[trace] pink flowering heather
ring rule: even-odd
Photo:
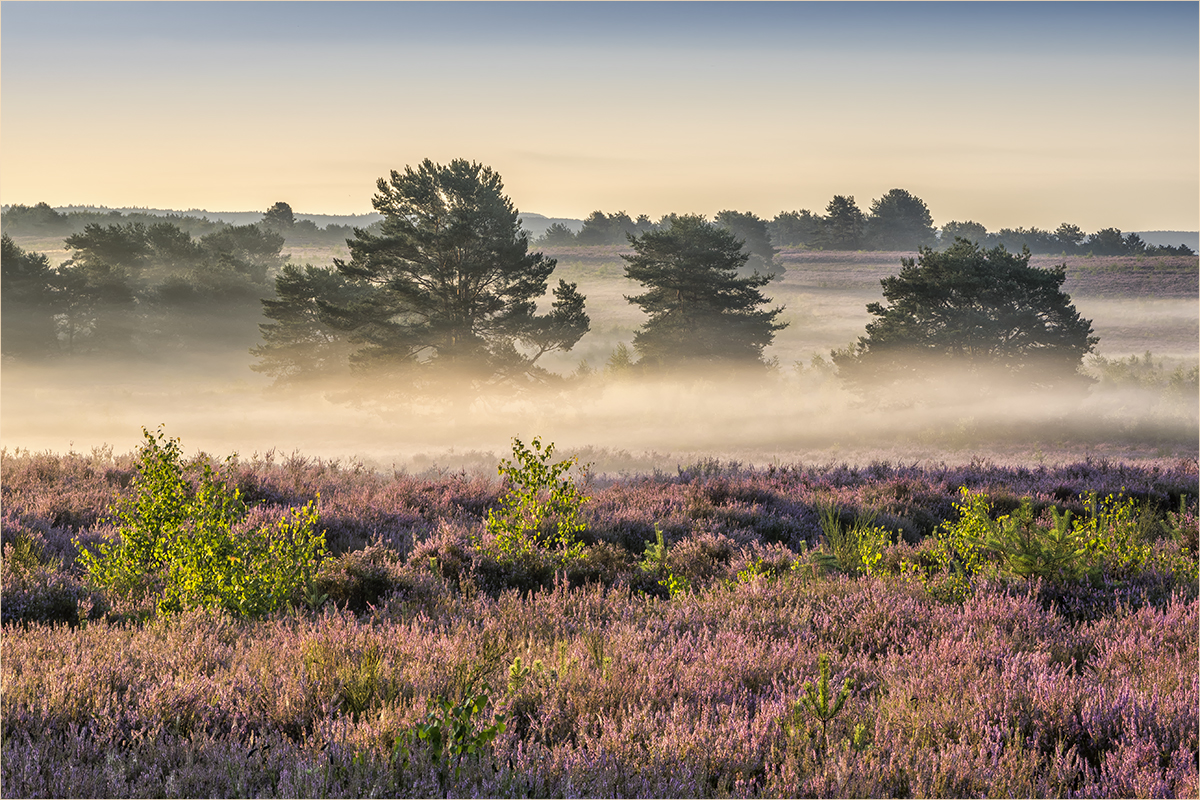
[[[763,470],[710,462],[662,475],[599,480],[589,486],[583,556],[559,569],[505,562],[488,549],[483,521],[505,488],[484,475],[396,476],[302,458],[231,463],[226,476],[252,505],[252,520],[271,520],[319,496],[318,511],[332,551],[302,603],[255,622],[204,609],[159,616],[122,606],[88,585],[75,561],[79,551],[119,536],[105,509],[131,485],[132,458],[3,454],[3,657],[0,661],[3,794],[16,797],[483,796],[693,797],[880,796],[1195,797],[1199,789],[1200,611],[1195,563],[1197,463],[1127,464],[1095,461],[1060,467],[785,466]],[[989,494],[996,514],[1009,513],[1027,496],[1043,516],[1053,507],[1086,514],[1085,492],[1136,498],[1146,557],[1137,570],[1109,570],[1088,581],[1015,578],[991,562],[954,601],[929,590],[916,575],[929,573],[962,487]],[[850,575],[831,565],[820,510],[831,503],[846,521],[867,517],[893,535],[872,574]],[[451,766],[418,732],[444,697],[454,702],[481,694],[487,699],[469,716],[468,737],[495,726],[495,737]],[[803,699],[818,682],[821,656],[828,656],[830,693],[851,682],[845,705],[823,725]]]

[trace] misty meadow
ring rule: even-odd
[[[373,218],[320,228],[278,202],[256,221],[231,224],[193,217],[8,206],[3,222],[2,686],[4,796],[763,796],[1195,796],[1198,790],[1200,677],[1197,257],[1185,244],[1153,243],[1115,229],[989,230],[975,221],[934,224],[923,200],[895,188],[863,209],[839,194],[819,213],[636,216],[601,212],[528,232],[495,171],[473,162],[422,163],[378,180]]]
[[[718,457],[746,461],[996,458],[1029,462],[1081,457],[1145,458],[1197,454],[1198,261],[1185,244],[1148,244],[1137,234],[1107,228],[1088,234],[1075,225],[990,231],[977,222],[949,222],[936,229],[926,204],[906,190],[893,189],[861,211],[852,197],[834,196],[823,213],[785,211],[768,221],[747,212],[723,211],[713,219],[596,212],[574,227],[532,216],[524,224],[493,174],[489,215],[498,227],[477,246],[504,257],[456,267],[451,239],[439,244],[425,232],[384,228],[418,213],[433,226],[441,213],[404,194],[451,168],[428,164],[382,182],[377,214],[319,228],[280,201],[255,221],[220,223],[207,218],[14,206],[5,209],[4,402],[8,446],[48,449],[134,446],[140,427],[165,422],[196,446],[220,453],[300,449],[312,456],[361,458],[379,467],[491,466],[513,435],[542,435],[576,451],[594,447],[601,471],[673,468],[680,459]],[[927,289],[902,277],[906,258],[920,276],[953,264],[996,274],[1000,247],[1017,284],[994,283],[991,297],[960,296],[953,317],[938,319],[931,304],[909,307]],[[687,248],[718,255],[697,272],[670,266]],[[414,271],[397,262],[425,247]],[[885,306],[882,282],[901,281]],[[958,236],[972,245],[948,258]],[[969,318],[974,303],[988,319]]]

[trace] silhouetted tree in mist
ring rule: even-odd
[[[609,216],[597,210],[586,218],[581,229],[575,236],[575,243],[582,245],[622,245],[627,243],[629,236],[633,236],[651,228],[652,224],[646,215],[640,215],[635,222],[625,211],[619,211]]]
[[[7,233],[48,236],[49,235],[64,235],[72,229],[72,222],[69,218],[44,202],[40,202],[31,207],[19,204],[10,205],[2,213],[4,230]]]
[[[913,250],[935,244],[937,239],[930,212],[923,200],[902,189],[893,189],[872,203],[866,225],[868,243],[872,249],[885,250]]]
[[[69,355],[92,351],[116,352],[128,350],[139,325],[134,317],[135,299],[128,272],[123,268],[100,262],[87,262],[70,266],[64,265],[59,268],[57,278],[57,305],[56,325],[63,350]]]
[[[559,280],[550,313],[537,315],[535,301],[544,294],[556,261],[528,251],[528,239],[498,174],[481,164],[456,159],[443,167],[427,159],[418,166],[379,180],[373,206],[384,218],[378,235],[358,228],[349,243],[351,260],[334,260],[338,271],[349,284],[363,287],[363,297],[353,302],[320,301],[324,321],[348,333],[358,348],[351,360],[359,367],[415,385],[437,377],[468,378],[477,383],[544,379],[548,374],[535,364],[540,356],[552,350],[570,350],[590,326],[577,285]]]
[[[274,203],[265,213],[262,220],[259,224],[266,229],[285,236],[294,226],[296,222],[295,216],[290,205],[283,201]]]
[[[303,268],[287,264],[275,279],[275,299],[262,299],[263,315],[274,321],[259,326],[264,342],[249,351],[260,361],[250,369],[272,376],[280,384],[310,379],[334,377],[348,372],[349,357],[355,348],[350,342],[348,333],[328,324],[321,314],[321,302],[337,306],[346,306],[362,298],[367,290],[331,268],[323,269],[307,265]]]
[[[769,275],[739,277],[738,272],[750,256],[730,231],[712,224],[699,216],[682,216],[672,219],[669,227],[644,233],[631,241],[635,254],[621,256],[627,262],[626,276],[649,290],[626,300],[639,306],[651,317],[634,336],[634,345],[644,365],[670,368],[675,366],[761,364],[763,349],[773,341],[774,333],[787,325],[774,321],[783,309],[760,310],[768,301],[758,289],[773,280]]]
[[[555,222],[550,225],[538,240],[540,244],[552,246],[558,246],[571,245],[576,243],[576,235],[569,227],[564,224],[559,222]]]
[[[84,231],[67,237],[64,241],[65,248],[73,253],[66,263],[71,266],[92,267],[103,265],[123,270],[137,277],[149,261],[152,251],[147,228],[143,223],[118,224],[105,226],[97,223],[85,225]]]
[[[269,291],[268,282],[285,260],[281,253],[283,237],[253,225],[224,227],[196,239],[170,222],[142,223],[110,224],[87,223],[84,230],[63,240],[72,257],[57,270],[58,323],[61,348],[72,353],[96,351],[156,352],[168,347],[191,346],[239,337],[256,326],[260,299]]]
[[[244,275],[257,284],[267,280],[270,274],[282,267],[285,259],[280,254],[285,241],[283,236],[277,232],[265,230],[255,225],[244,225],[227,227],[201,237],[199,243],[217,264],[229,271]]]
[[[940,242],[943,248],[951,246],[955,240],[959,238],[982,245],[986,245],[988,241],[988,232],[982,224],[972,221],[961,222],[952,221],[945,224],[941,229]]]
[[[746,264],[746,269],[763,273],[772,273],[777,276],[782,274],[784,270],[781,266],[777,266],[774,259],[778,252],[771,242],[766,222],[753,213],[724,210],[716,215],[715,224],[730,231],[734,236],[744,242],[744,247],[750,257]]]
[[[1062,290],[1066,268],[1040,269],[1029,266],[1030,253],[1013,254],[1001,247],[988,250],[961,238],[942,253],[923,247],[917,259],[901,259],[902,271],[881,281],[887,305],[872,302],[866,309],[875,317],[855,346],[832,354],[840,376],[853,386],[925,377],[930,369],[949,369],[969,382],[973,373],[998,373],[1013,381],[1045,385],[1063,384],[1079,380],[1078,368],[1097,343],[1089,320],[1083,319]]]
[[[58,350],[54,316],[56,312],[56,274],[46,255],[25,250],[17,246],[6,233],[0,236],[0,346],[4,355],[19,357],[43,357]]]
[[[767,225],[772,244],[777,247],[802,247],[815,248],[820,246],[823,232],[824,219],[806,209],[798,211],[781,212]]]
[[[852,196],[835,195],[827,206],[819,245],[824,249],[843,250],[856,250],[861,248],[864,242],[866,220],[865,216],[857,206]]]
[[[1078,251],[1084,240],[1086,235],[1084,231],[1078,226],[1064,222],[1058,226],[1054,233],[1055,238],[1057,239],[1062,248],[1062,252],[1070,253],[1074,253]]]

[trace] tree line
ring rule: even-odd
[[[993,232],[975,221],[950,221],[936,228],[926,203],[905,189],[893,189],[872,202],[867,212],[860,209],[853,196],[834,195],[821,215],[806,209],[785,211],[768,220],[748,211],[721,210],[713,220],[743,241],[751,255],[746,269],[781,274],[784,268],[775,261],[779,249],[915,251],[924,246],[947,248],[960,236],[990,249],[1002,245],[1012,253],[1027,248],[1034,254],[1097,255],[1195,255],[1187,245],[1150,245],[1136,233],[1109,227],[1090,233],[1065,221],[1052,231],[1033,227],[1001,228]],[[147,213],[87,210],[62,213],[42,201],[33,206],[11,205],[0,212],[0,228],[13,235],[45,236],[66,235],[82,231],[88,224],[170,223],[196,237],[230,226],[187,214],[154,215]],[[628,237],[668,227],[677,214],[667,214],[656,221],[643,214],[633,218],[623,210],[608,214],[597,209],[585,219],[578,233],[560,221],[554,223],[532,242],[543,247],[625,245]],[[321,228],[313,220],[297,219],[289,204],[280,201],[267,210],[259,224],[284,237],[286,244],[341,244],[353,235],[354,226],[331,223]],[[378,221],[367,228],[378,232]]]
[[[16,204],[4,208],[0,215],[0,226],[5,232],[15,236],[64,237],[81,232],[90,225],[106,226],[135,224],[150,225],[168,223],[195,237],[206,235],[226,228],[239,226],[185,213],[156,214],[148,212],[108,210],[74,210],[62,212],[42,201],[31,206]],[[273,205],[257,224],[283,236],[286,244],[341,244],[353,234],[353,226],[334,223],[319,226],[311,220],[297,218],[288,203],[280,202]]]
[[[92,223],[63,240],[71,258],[54,268],[45,255],[19,248],[6,231],[2,236],[0,307],[0,346],[6,356],[33,358],[62,354],[128,355],[159,351],[172,345],[195,346],[244,334],[245,322],[256,317],[261,298],[270,293],[272,280],[284,262],[282,237],[258,225],[224,226],[197,238],[168,220],[147,225],[140,222],[106,225]]]
[[[1002,228],[991,233],[981,223],[952,221],[937,229],[926,203],[905,189],[893,189],[871,203],[866,212],[859,208],[853,196],[834,195],[821,215],[806,209],[782,212],[769,221],[749,212],[723,210],[716,215],[715,222],[744,240],[754,259],[752,265],[763,271],[778,269],[772,261],[779,249],[916,251],[922,247],[949,247],[960,237],[989,248],[1002,245],[1012,253],[1027,248],[1034,254],[1101,255],[1195,255],[1188,246],[1147,245],[1137,233],[1122,233],[1118,228],[1105,228],[1090,234],[1075,225],[1064,222],[1052,232],[1035,227]],[[623,210],[609,215],[597,210],[583,221],[583,227],[576,233],[563,223],[553,223],[536,242],[544,246],[597,245],[625,245],[626,238],[669,225],[674,213],[654,222],[643,214],[634,219]]]
[[[498,174],[481,164],[458,159],[442,166],[427,160],[378,180],[372,203],[381,220],[346,239],[350,255],[327,268],[289,264],[281,254],[286,232],[297,223],[289,205],[276,202],[256,225],[225,226],[197,237],[170,221],[87,225],[63,241],[72,257],[55,269],[44,255],[24,251],[3,234],[3,353],[15,357],[161,349],[165,343],[206,344],[218,330],[239,337],[260,311],[266,318],[252,368],[286,385],[359,376],[401,392],[542,384],[562,379],[537,363],[548,352],[569,352],[591,328],[584,295],[563,279],[547,293],[556,260],[535,251]],[[1081,318],[1062,289],[1066,270],[1030,268],[1030,248],[1012,253],[1003,242],[983,244],[977,230],[951,223],[941,231],[956,234],[953,243],[941,243],[923,201],[895,189],[873,204],[870,216],[855,213],[853,198],[834,197],[822,222],[826,242],[850,242],[864,231],[890,250],[916,245],[918,257],[901,259],[900,273],[882,282],[886,305],[872,302],[867,309],[876,318],[855,345],[831,354],[839,374],[851,385],[914,380],[933,365],[974,372],[997,371],[1019,381],[1052,385],[1076,377],[1082,360],[1097,344],[1089,321]],[[647,314],[629,349],[622,344],[608,361],[610,369],[651,373],[697,368],[766,370],[764,351],[786,324],[761,290],[778,277],[771,228],[752,214],[724,210],[712,220],[696,215],[669,215],[656,222],[595,212],[582,231],[620,231],[631,252],[621,254],[627,278],[642,288],[625,299]]]

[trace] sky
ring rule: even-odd
[[[802,207],[820,213],[835,194],[852,195],[862,209],[892,188],[904,188],[926,201],[936,223],[973,220],[993,229],[1016,226],[1196,230],[1200,225],[1200,6],[1196,3],[624,3],[0,2],[0,202],[246,211],[286,201],[299,213],[369,213],[377,179],[427,158],[439,163],[462,157],[496,168],[519,210],[578,219],[597,209],[650,215],[749,210],[767,218]]]

